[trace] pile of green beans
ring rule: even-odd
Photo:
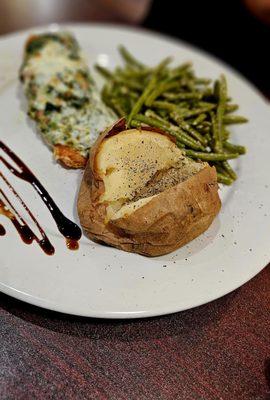
[[[238,177],[228,161],[246,153],[246,147],[233,144],[229,141],[231,134],[229,130],[229,125],[244,123],[249,121],[244,117],[233,114],[239,108],[228,96],[226,79],[224,75],[214,82],[208,79],[196,77],[191,63],[185,63],[173,68],[169,66],[171,58],[164,59],[156,67],[149,67],[134,58],[125,47],[120,46],[119,51],[124,62],[124,67],[118,67],[112,72],[97,64],[96,69],[106,80],[102,92],[103,101],[120,117],[126,117],[128,126],[139,128],[146,125],[159,128],[174,136],[178,145],[188,157],[198,160],[206,161],[216,167],[219,182],[228,185],[232,184]]]

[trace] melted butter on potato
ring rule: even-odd
[[[100,147],[96,160],[96,164],[98,172],[104,183],[105,190],[99,202],[118,202],[114,210],[119,209],[119,200],[122,204],[133,198],[135,192],[146,184],[155,174],[158,170],[168,169],[176,164],[182,156],[181,150],[176,146],[174,142],[167,137],[156,132],[143,131],[133,129],[122,132],[103,141]],[[112,203],[111,207],[114,208]]]

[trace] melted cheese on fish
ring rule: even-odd
[[[69,33],[59,33],[57,34],[46,34],[37,36],[30,40],[26,48],[24,62],[21,68],[21,78],[23,82],[25,92],[29,102],[29,115],[35,120],[48,143],[52,145],[61,144],[70,146],[79,151],[85,157],[90,147],[100,133],[115,120],[115,116],[102,101],[99,93],[91,77],[86,63],[82,56],[76,41]]]

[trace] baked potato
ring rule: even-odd
[[[173,251],[195,238],[206,230],[220,210],[221,204],[218,193],[216,170],[205,163],[192,160],[185,156],[177,146],[174,137],[157,129],[146,127],[139,129],[127,129],[125,120],[121,119],[98,138],[90,153],[90,157],[85,170],[78,197],[78,212],[81,224],[86,234],[91,240],[101,243],[105,243],[126,251],[138,253],[147,256],[159,256]]]

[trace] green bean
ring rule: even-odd
[[[141,122],[136,120],[132,120],[130,123],[130,127],[141,129],[142,127],[143,129],[142,124]]]
[[[158,98],[161,94],[167,90],[168,90],[179,87],[179,83],[177,82],[162,82],[155,88],[146,100],[145,105],[151,107],[156,98]]]
[[[203,107],[194,109],[194,110],[179,111],[176,109],[172,110],[178,113],[183,119],[186,119],[197,116],[204,113],[211,111],[214,107],[215,109],[215,105],[210,105]]]
[[[111,99],[111,103],[112,107],[116,113],[119,117],[122,117],[126,115],[126,113],[119,102],[115,99]]]
[[[181,149],[185,148],[185,145],[182,143],[177,139],[176,144],[177,142],[177,146]]]
[[[193,158],[194,158],[207,161],[222,161],[230,159],[233,159],[238,157],[238,154],[234,153],[233,154],[225,153],[212,153],[196,152],[192,150],[185,150],[185,154]]]
[[[201,150],[205,148],[198,142],[191,138],[184,132],[179,128],[170,124],[169,127],[167,124],[163,124],[160,120],[157,120],[153,118],[146,117],[146,116],[141,114],[137,114],[135,118],[134,117],[135,120],[146,124],[163,130],[171,134],[177,138],[180,142],[195,150]]]
[[[209,85],[211,83],[211,79],[205,78],[196,78],[195,81],[196,84],[199,85]]]
[[[168,122],[167,120],[165,125],[165,126],[169,128],[171,130],[175,132],[180,132],[182,137],[183,137],[188,141],[191,148],[195,150],[200,150],[205,151],[206,149],[207,142],[205,141],[204,145],[199,141],[198,140],[193,138],[188,132],[184,130],[179,126],[169,123],[169,126],[167,123]],[[187,145],[189,144],[187,143],[186,143]]]
[[[113,78],[115,82],[126,86],[127,87],[140,91],[142,91],[144,87],[144,85],[142,83],[134,81],[134,79],[132,82],[132,80],[119,77],[115,77],[117,78]]]
[[[162,109],[158,109],[157,112],[160,116],[162,118],[167,120],[169,119],[169,115],[167,110]]]
[[[107,82],[103,87],[101,93],[102,97],[108,97],[110,95],[112,84],[111,86],[111,82]]]
[[[171,62],[171,58],[168,57],[161,61],[161,62],[155,69],[153,74],[146,87],[137,101],[133,107],[128,117],[127,124],[129,127],[129,124],[135,115],[139,113],[147,98],[149,94],[154,88],[157,82],[159,75],[164,69],[169,62]]]
[[[121,71],[120,75],[128,79],[145,79],[147,76],[148,78],[150,74],[153,73],[153,69],[149,68],[145,68],[142,70],[138,70],[130,69],[126,68],[126,69]]]
[[[223,161],[221,164],[224,169],[233,180],[236,180],[237,179],[237,175],[230,165],[227,161]]]
[[[211,143],[212,138],[210,134],[208,133],[206,133],[205,136],[206,139],[209,144]]]
[[[97,64],[93,67],[106,79],[112,79],[113,77],[113,75],[108,69]]]
[[[227,104],[225,107],[225,114],[231,113],[239,109],[239,106],[236,104]]]
[[[197,150],[201,150],[205,148],[198,142],[195,142],[195,144],[191,137],[190,139],[183,131],[179,130],[181,129],[175,130],[170,128],[164,127],[164,130],[176,137],[180,143],[181,142],[184,145],[192,149]]]
[[[186,85],[187,89],[191,92],[195,91],[195,84],[193,79],[189,79],[186,83]]]
[[[139,61],[122,45],[121,44],[118,48],[119,52],[124,60],[127,64],[138,69],[143,69],[145,68],[144,64],[143,64]]]
[[[220,136],[219,135],[218,123],[217,119],[217,115],[214,114],[214,112],[210,112],[210,116],[212,125],[213,146],[216,153],[222,149]]]
[[[116,75],[121,76],[123,74],[124,70],[121,68],[117,66],[115,69],[115,76],[118,76]]]
[[[205,128],[211,128],[211,122],[209,121],[205,121],[207,120],[203,121],[202,120],[201,125]]]
[[[206,88],[202,91],[203,99],[204,97],[209,98],[209,97],[211,98],[213,94],[212,89],[213,88],[208,87],[210,88]]]
[[[237,153],[242,155],[245,154],[246,154],[246,148],[243,146],[233,144],[227,141],[225,141],[224,144],[224,148],[229,151],[233,153]]]
[[[234,180],[221,173],[217,172],[217,179],[219,183],[222,183],[226,185],[231,185],[234,181]]]
[[[219,97],[220,87],[220,81],[218,80],[217,79],[214,83],[213,91],[213,95],[214,95],[216,101],[218,101]]]
[[[108,95],[104,89],[105,89],[105,86],[102,92],[102,98],[105,104],[107,105],[114,110],[117,115],[121,117],[125,116],[130,108],[130,102],[129,98],[120,98],[109,96]]]
[[[115,100],[119,102],[122,106],[125,112],[125,116],[129,114],[137,99],[133,99],[132,97],[126,96],[124,97],[116,97]]]
[[[213,104],[213,102],[201,100],[202,101],[200,101],[197,103],[198,107],[203,107],[210,108],[211,110],[215,108],[217,108],[217,104]]]
[[[178,73],[180,75],[187,72],[187,70],[188,70],[192,67],[192,63],[188,62],[180,65],[171,70],[171,76],[174,80],[175,77],[179,77]]]
[[[207,149],[201,143],[190,136],[187,132],[183,131],[180,127],[173,124],[170,124],[168,128],[172,131],[177,132],[179,133],[180,131],[182,137],[186,139],[185,145],[186,143],[187,147],[189,145],[192,149],[196,150],[200,150],[204,151]]]
[[[156,75],[153,75],[151,79],[143,92],[136,102],[131,111],[128,117],[127,123],[128,127],[130,123],[131,122],[135,115],[139,113],[148,95],[154,87],[156,83]]]
[[[162,94],[166,99],[173,100],[188,100],[186,99],[193,100],[198,100],[202,99],[203,95],[202,93],[196,92],[190,92],[176,93],[172,93],[168,92],[167,94],[166,92]]]
[[[194,120],[190,122],[193,126],[200,126],[200,125],[207,117],[207,115],[205,114],[200,114],[199,116],[194,119]]]
[[[112,106],[111,99],[112,99],[111,92],[111,84],[107,83],[103,88],[101,94],[102,99],[107,106],[113,108]]]
[[[213,127],[213,132],[215,129],[215,138],[214,149],[217,153],[221,151],[222,151],[222,132],[223,118],[225,111],[226,102],[227,96],[227,86],[226,79],[224,75],[221,75],[218,86],[217,87],[218,103],[216,113],[216,124],[214,128]]]
[[[217,172],[218,172],[226,176],[231,179],[230,175],[229,175],[221,165],[222,165],[222,162],[214,162],[210,164],[215,167]]]
[[[154,70],[153,73],[158,75],[162,72],[163,72],[165,68],[166,68],[168,64],[172,62],[172,58],[171,57],[167,57],[161,61]]]
[[[140,114],[137,114],[134,119],[135,120],[148,125],[151,126],[161,129],[168,128],[168,125],[163,123],[163,122],[158,119],[157,119]]]
[[[146,118],[147,117],[154,118],[158,120],[164,124],[164,125],[169,126],[170,126],[170,125],[169,121],[166,120],[159,115],[157,113],[150,109],[147,109],[145,113]]]
[[[196,126],[196,129],[202,132],[203,133],[209,132],[210,130],[208,126],[207,127],[202,124],[200,124]],[[188,121],[190,121],[189,119]]]
[[[128,97],[134,100],[137,100],[139,96],[137,92],[134,92],[130,90],[126,86],[123,86],[119,87],[119,94],[122,94],[126,96],[124,97]]]
[[[236,124],[240,124],[248,122],[248,119],[244,117],[235,115],[227,115],[223,118],[223,122],[225,125]]]
[[[222,140],[225,141],[230,137],[230,132],[226,129],[223,127],[222,132]],[[223,145],[224,147],[224,144]]]
[[[211,130],[211,127],[206,126],[202,125],[197,126],[196,128],[201,134],[205,136],[206,134],[210,134]]]
[[[169,70],[166,79],[167,82],[178,82],[179,84],[179,86],[183,86],[184,81],[188,78],[188,69],[186,64],[186,68],[183,64],[183,68],[179,68],[173,69],[170,71]]]
[[[185,131],[187,131],[192,137],[200,142],[204,145],[208,144],[207,143],[207,140],[197,131],[193,128],[185,121],[182,120],[176,113],[172,113],[172,118],[178,125],[181,128]]]
[[[155,108],[159,109],[164,110],[172,111],[177,110],[177,106],[174,104],[164,101],[155,101],[154,103],[153,101],[152,107]]]
[[[177,103],[173,103],[177,106],[176,111],[182,112],[182,111],[184,112],[185,110],[185,112],[190,110],[190,105],[189,101],[181,101]]]

